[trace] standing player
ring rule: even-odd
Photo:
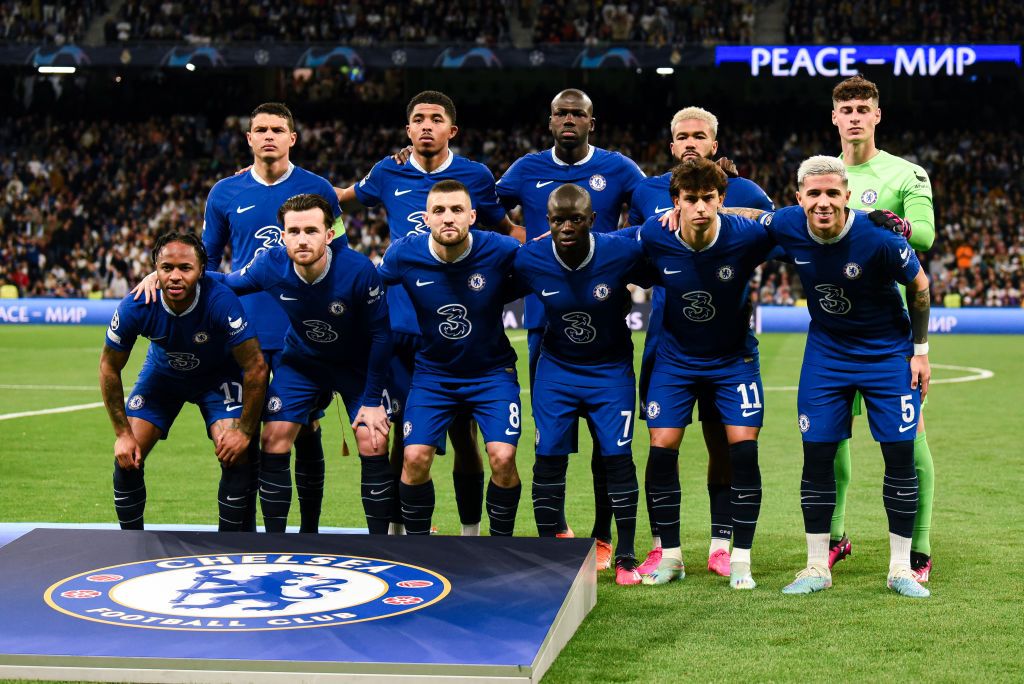
[[[261,253],[281,244],[277,211],[287,198],[304,193],[314,193],[328,201],[335,218],[341,214],[333,189],[328,181],[293,164],[288,157],[297,139],[294,120],[289,109],[281,103],[264,103],[253,109],[246,137],[254,155],[252,167],[244,173],[222,179],[214,185],[207,200],[204,220],[203,241],[210,258],[209,268],[218,271],[226,245],[231,247],[231,270],[239,270]],[[324,461],[319,425],[314,419],[296,442],[296,486],[300,507],[302,532],[317,532],[323,495]],[[241,298],[247,314],[257,332],[261,346],[273,370],[277,370],[289,321],[279,302],[266,293],[255,293]],[[273,470],[290,467],[289,463],[268,465]],[[250,496],[255,498],[255,486]]]
[[[915,250],[926,252],[932,247],[935,234],[931,187],[926,171],[921,167],[877,148],[875,142],[875,128],[880,121],[879,92],[875,84],[858,75],[840,82],[833,90],[832,123],[837,126],[842,145],[841,157],[846,165],[851,195],[849,206],[856,209],[885,209],[907,219],[914,226],[910,244]],[[914,462],[920,485],[919,503],[914,525],[911,557],[912,567],[919,581],[928,582],[932,564],[931,559],[930,534],[934,488],[934,470],[932,457],[926,436],[923,412],[919,417],[914,445]],[[840,441],[836,462],[837,500],[831,526],[829,566],[850,554],[853,547],[845,532],[846,497],[852,470],[849,439]],[[853,415],[861,415],[860,396],[854,399]]]
[[[685,576],[680,546],[680,490],[678,470],[678,451],[698,395],[713,403],[723,424],[732,471],[731,503],[734,542],[729,585],[736,589],[754,589],[750,554],[761,502],[761,480],[757,457],[757,441],[764,415],[763,392],[756,339],[749,328],[748,283],[754,269],[764,261],[776,244],[762,227],[744,218],[717,213],[727,186],[726,174],[717,165],[701,156],[681,163],[672,172],[670,190],[679,214],[679,232],[666,231],[657,217],[649,218],[640,230],[642,244],[665,291],[664,328],[660,336],[645,407],[651,437],[646,482],[648,506],[664,547],[658,566],[645,576],[644,584],[664,584]]]
[[[379,272],[388,286],[403,286],[409,293],[423,339],[417,354],[402,430],[405,438],[404,463],[399,487],[403,520],[407,534],[429,534],[435,499],[430,469],[435,454],[444,450],[444,435],[457,412],[469,412],[481,427],[492,472],[485,499],[492,535],[512,536],[521,487],[514,457],[521,430],[521,411],[514,353],[504,332],[502,312],[511,288],[509,276],[519,241],[491,232],[469,230],[477,219],[467,187],[454,179],[437,182],[426,197],[428,234],[412,234],[391,244]]]
[[[533,291],[544,305],[547,321],[531,396],[536,435],[533,493],[534,511],[540,536],[556,536],[564,519],[565,483],[569,453],[574,450],[578,419],[582,415],[595,429],[607,478],[608,506],[614,513],[618,534],[615,552],[616,582],[623,585],[640,584],[633,547],[638,489],[631,448],[636,402],[631,333],[624,318],[632,303],[626,284],[642,279],[643,249],[635,239],[591,232],[595,218],[589,193],[577,184],[564,184],[553,190],[547,203],[551,238],[527,243],[515,257],[515,275],[521,293]]]
[[[804,160],[798,171],[798,207],[788,207],[759,218],[794,262],[807,294],[811,319],[798,389],[798,422],[803,441],[804,462],[801,485],[801,499],[808,550],[808,564],[783,593],[806,594],[832,586],[828,563],[830,522],[836,499],[834,464],[838,442],[850,437],[850,410],[855,391],[860,391],[868,405],[868,418],[873,436],[880,443],[885,465],[883,500],[888,519],[891,554],[887,585],[899,594],[920,599],[930,595],[917,581],[910,567],[911,538],[918,497],[918,480],[914,466],[914,430],[919,420],[920,397],[927,392],[930,375],[927,338],[930,305],[928,280],[906,238],[877,230],[868,215],[848,209],[849,192],[844,161],[833,157],[817,156]],[[909,317],[895,283],[904,283],[911,306]]]
[[[589,137],[595,126],[592,101],[583,91],[569,88],[557,94],[550,105],[549,128],[555,142],[552,149],[526,155],[512,164],[497,184],[498,195],[507,208],[522,207],[527,238],[532,239],[548,232],[547,207],[548,196],[553,188],[566,183],[576,183],[591,195],[593,210],[596,214],[593,230],[599,233],[611,232],[617,228],[623,205],[629,203],[644,174],[633,161],[617,152],[612,152],[590,145]],[[591,533],[597,540],[599,570],[610,567],[612,557],[611,536],[611,512],[607,505],[607,486],[599,446],[595,446],[592,462],[595,491],[595,525]],[[532,383],[539,357],[545,323],[543,306],[533,294],[524,299],[525,326],[528,331],[529,365]],[[591,425],[591,433],[595,435],[595,426]]]
[[[424,91],[413,97],[406,107],[406,132],[412,144],[407,163],[400,163],[391,157],[384,158],[356,185],[344,189],[336,188],[339,201],[344,204],[356,200],[365,206],[383,205],[387,213],[391,243],[409,235],[429,232],[426,220],[426,199],[431,187],[440,180],[455,179],[467,187],[480,224],[506,234],[514,234],[522,229],[511,223],[496,197],[494,176],[486,166],[453,153],[448,144],[458,133],[455,105],[446,94],[436,91]],[[454,488],[464,535],[478,535],[483,497],[483,466],[471,420],[461,415],[456,417],[450,435],[455,455],[453,462]],[[399,409],[392,418],[400,424],[413,370],[415,354],[420,344],[420,333],[409,295],[402,286],[388,287],[387,296],[393,334],[395,338],[395,358],[392,364],[392,385]],[[392,454],[400,468],[403,450],[402,435],[396,432]]]
[[[730,496],[731,477],[727,436],[710,396],[699,396],[697,400],[704,439],[709,455],[707,485],[710,503],[711,535],[708,563],[708,569],[722,576],[730,576],[730,560],[729,545],[732,535]],[[670,123],[671,140],[670,149],[672,156],[679,162],[703,158],[711,159],[718,150],[718,119],[714,114],[698,107],[688,107],[676,112]],[[669,189],[672,171],[659,175],[645,178],[633,193],[630,212],[630,224],[641,225],[647,219],[662,214],[673,207],[673,199]],[[651,309],[640,372],[640,402],[646,407],[646,396],[658,341],[661,332],[665,301],[665,289],[656,285],[653,290]],[[774,209],[774,203],[757,184],[747,178],[729,177],[725,194],[722,198],[722,207],[748,207],[770,211]],[[653,571],[660,562],[662,551],[658,530],[651,515],[653,548],[639,569],[642,575]],[[648,512],[652,504],[648,501]]]
[[[222,467],[218,498],[220,531],[255,531],[248,507],[249,471],[247,450],[258,429],[268,372],[254,331],[249,324],[237,297],[227,288],[203,275],[207,258],[201,242],[194,235],[170,233],[159,237],[151,253],[162,290],[160,305],[150,307],[125,296],[111,320],[100,362],[100,382],[104,403],[117,436],[113,479],[115,508],[122,529],[142,529],[146,497],[143,462],[157,441],[165,438],[185,402],[198,404]],[[121,373],[140,334],[152,340],[144,364],[126,405]]]

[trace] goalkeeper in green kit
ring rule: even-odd
[[[919,166],[877,148],[875,144],[875,127],[880,121],[879,92],[875,84],[858,75],[842,81],[833,90],[832,122],[837,127],[842,145],[842,155],[849,177],[850,209],[887,210],[908,220],[913,227],[909,242],[915,250],[927,252],[933,244],[935,231],[931,185],[926,172]],[[917,581],[927,583],[932,566],[930,536],[934,483],[933,461],[926,438],[923,405],[916,428],[914,459],[919,481],[919,503],[914,524],[911,551],[911,564]],[[851,472],[850,441],[846,440],[839,444],[835,464],[837,499],[831,527],[829,567],[851,554],[852,546],[845,532],[845,503]],[[861,414],[861,399],[858,393],[853,405],[853,416]]]

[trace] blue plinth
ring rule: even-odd
[[[537,681],[597,600],[593,540],[476,537],[380,537],[365,535],[274,535],[241,533],[36,529],[0,549],[0,676],[141,681],[203,681],[257,681],[286,674],[289,681],[376,677],[468,677],[490,681]]]

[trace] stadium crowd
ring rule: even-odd
[[[820,3],[813,0],[790,0],[786,12],[787,40],[793,44],[855,42],[877,43],[881,42],[970,43],[1015,42],[1021,41],[1021,28],[1024,17],[1024,6],[1018,0],[924,0],[843,0],[838,3]]]
[[[698,43],[750,43],[754,34],[757,0],[737,0],[729,2],[714,2],[707,0],[683,3],[666,0],[646,0],[642,2],[596,2],[586,1],[562,2],[543,0],[539,5],[534,24],[533,38],[535,43],[583,42],[590,44],[614,42],[641,42],[651,45]]]
[[[456,0],[392,2],[382,3],[369,0],[351,0],[336,3],[271,0],[258,3],[225,3],[208,0],[197,2],[171,2],[164,0],[127,0],[116,18],[106,22],[105,31],[106,42],[147,40],[200,42],[221,41],[288,41],[305,42],[328,41],[359,45],[370,45],[383,42],[417,42],[431,44],[442,42],[467,42],[491,45],[508,40],[509,28],[504,3],[500,0]]]
[[[90,23],[94,18],[106,12],[109,4],[106,0],[81,0],[71,3],[52,0],[1,0],[0,5],[0,41],[25,42],[59,45],[80,42],[83,38]]]
[[[159,233],[170,229],[199,231],[205,199],[214,181],[245,165],[251,153],[245,143],[243,119],[231,118],[216,124],[199,117],[178,117],[136,122],[51,121],[42,126],[36,118],[22,117],[0,121],[0,284],[14,284],[21,296],[119,297],[150,269],[148,248]],[[1019,171],[1024,155],[1024,133],[961,131],[946,135],[956,146],[939,145],[924,132],[881,141],[882,148],[923,166],[929,172],[936,198],[936,242],[930,253],[922,256],[932,280],[933,300],[953,306],[1021,306],[1024,205]],[[834,130],[794,133],[754,128],[723,132],[721,154],[736,160],[740,174],[758,182],[780,207],[792,201],[796,166],[809,155],[834,151]],[[302,124],[295,158],[342,188],[358,180],[383,156],[407,144],[401,127],[355,126],[339,120]],[[528,128],[463,129],[452,149],[487,165],[498,178],[520,155],[550,146],[550,134],[542,123]],[[648,175],[665,172],[672,165],[662,133],[627,126],[604,127],[594,142],[634,158]],[[344,215],[349,243],[378,263],[387,245],[387,219],[381,208],[352,210]],[[790,268],[773,261],[753,281],[752,294],[760,302],[789,306],[804,295]]]

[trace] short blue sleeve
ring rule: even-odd
[[[106,345],[118,351],[127,352],[131,351],[137,338],[141,332],[142,323],[139,317],[139,307],[133,306],[132,299],[133,295],[127,295],[119,304],[112,317],[106,333]]]
[[[382,167],[383,160],[374,165],[370,172],[354,186],[355,193],[360,203],[367,207],[375,206],[381,203],[383,195],[383,190],[382,186],[384,178]]]
[[[495,188],[497,195],[503,206],[507,209],[512,209],[521,204],[521,200],[522,166],[525,158],[520,158],[508,168],[497,182]]]

